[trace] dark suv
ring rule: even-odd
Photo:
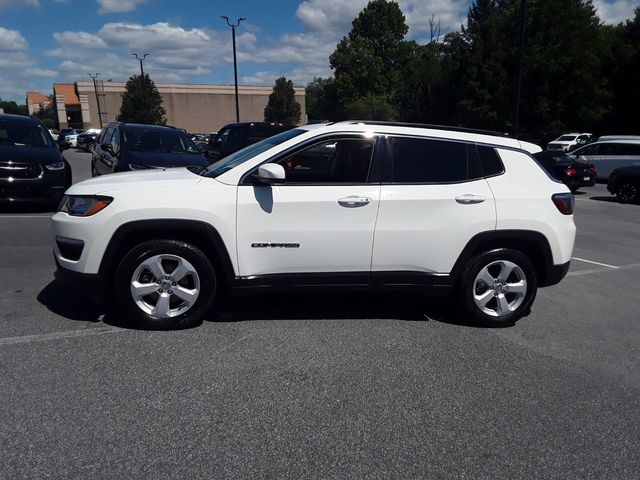
[[[191,166],[206,167],[209,163],[201,152],[182,130],[172,127],[114,122],[109,124],[102,132],[95,146],[92,156],[92,176],[96,176],[104,174],[134,170],[140,170],[152,168],[186,167]]]
[[[296,125],[275,123],[259,122],[246,122],[240,123],[229,124],[220,129],[213,140],[208,144],[202,145],[201,147],[207,157],[213,162],[225,157],[247,146],[255,143],[261,140],[291,129]]]
[[[0,203],[29,202],[43,202],[59,203],[65,191],[71,184],[71,170],[70,166],[63,157],[45,126],[38,120],[25,116],[0,114]]]

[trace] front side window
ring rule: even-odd
[[[399,183],[453,183],[467,181],[483,177],[473,150],[475,146],[457,142],[445,141],[415,138],[402,138],[398,137],[392,139],[391,147],[393,162],[392,181]]]
[[[374,151],[374,141],[367,139],[334,139],[315,144],[282,159],[277,162],[285,168],[287,183],[366,183],[368,178]]]
[[[101,144],[106,144],[111,143],[111,138],[112,138],[115,127],[111,126],[109,127],[108,127],[103,135],[101,140]]]

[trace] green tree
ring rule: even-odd
[[[348,35],[342,39],[330,57],[330,64],[335,73],[335,81],[338,95],[341,102],[346,108],[347,116],[364,115],[368,117],[378,117],[382,115],[397,116],[397,95],[399,87],[403,80],[403,73],[411,57],[413,42],[407,43],[404,38],[408,31],[404,16],[397,2],[382,0],[371,0],[352,23],[352,28]],[[372,112],[366,112],[367,107],[373,108]]]
[[[166,112],[163,106],[163,100],[154,83],[146,73],[142,79],[140,75],[135,75],[130,77],[126,85],[125,91],[122,95],[122,103],[120,111],[119,120],[125,122],[142,124],[161,125],[166,124]]]
[[[300,121],[301,113],[301,106],[295,99],[295,93],[292,81],[283,76],[277,79],[273,88],[273,92],[270,94],[267,106],[265,107],[264,116],[266,122],[274,122],[295,124]]]
[[[531,0],[529,4],[526,28],[526,40],[520,123],[522,132],[563,131],[569,129],[590,129],[599,124],[606,113],[608,98],[605,79],[600,73],[604,51],[601,25],[592,2],[581,0]],[[461,32],[448,35],[446,40],[445,65],[450,83],[450,100],[455,106],[454,123],[503,131],[512,131],[516,96],[518,59],[520,0],[476,0],[470,7],[467,24]]]
[[[335,81],[333,77],[327,78],[315,78],[307,86],[305,90],[306,110],[309,121],[337,121],[345,119],[344,107],[339,99]]]
[[[7,114],[28,115],[28,109],[26,105],[20,105],[13,101],[2,101],[0,98],[0,108],[5,112],[3,113]]]

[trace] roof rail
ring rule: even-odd
[[[347,124],[360,124],[358,123],[373,125],[408,127],[421,128],[452,131],[459,132],[480,134],[504,137],[511,137],[508,133],[477,129],[463,127],[440,125],[415,123],[383,121],[357,120],[347,120],[349,121],[334,122],[330,124],[346,123]]]

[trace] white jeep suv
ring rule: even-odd
[[[445,127],[353,121],[296,128],[256,143],[202,170],[182,168],[158,169],[107,175],[72,185],[53,220],[56,279],[111,294],[127,318],[154,328],[179,328],[199,323],[221,293],[263,292],[272,289],[412,289],[453,294],[466,317],[485,324],[510,324],[527,313],[539,287],[557,284],[568,270],[574,242],[573,197],[565,185],[551,179],[531,156],[539,147],[497,134]]]

